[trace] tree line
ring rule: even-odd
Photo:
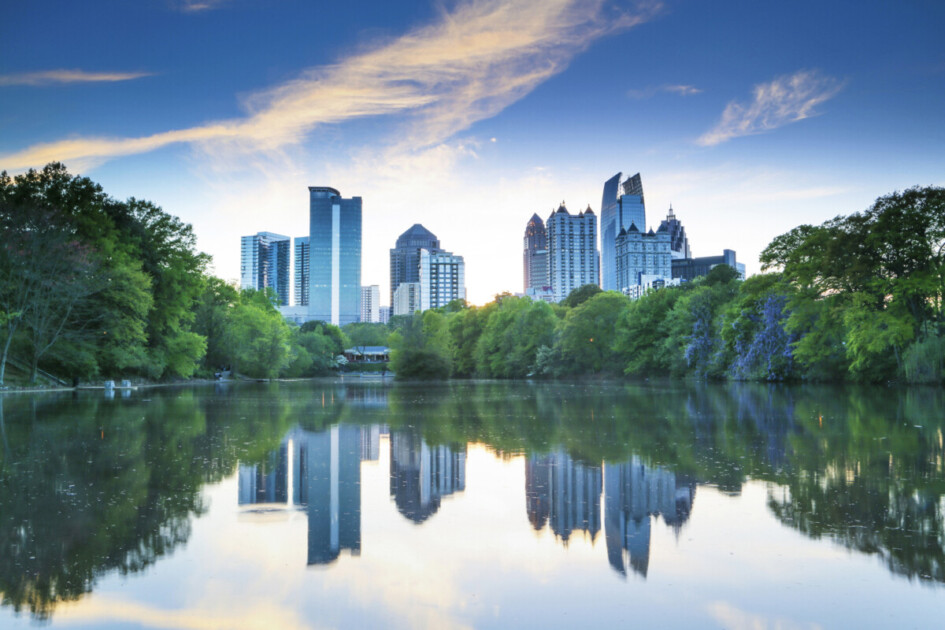
[[[915,188],[881,197],[869,209],[814,226],[804,225],[774,239],[760,256],[764,273],[742,280],[725,264],[694,281],[649,292],[636,301],[591,285],[578,288],[559,305],[503,294],[481,308],[456,301],[443,308],[393,318],[389,324],[353,324],[341,329],[324,322],[290,325],[278,314],[273,293],[239,290],[208,273],[209,257],[197,251],[192,228],[146,200],[116,201],[88,178],[70,175],[59,163],[15,177],[0,173],[0,384],[13,357],[34,381],[39,370],[82,379],[136,376],[153,380],[208,376],[227,368],[253,378],[304,377],[329,374],[338,369],[338,356],[350,345],[390,345],[392,370],[401,378],[547,378],[592,375],[649,377],[659,375],[770,381],[788,380],[941,383],[945,377],[945,188]]]
[[[21,366],[29,382],[35,382],[40,370],[71,379],[135,377],[157,381],[211,375],[227,368],[251,377],[308,376],[330,373],[347,340],[338,328],[315,321],[301,327],[288,325],[274,306],[274,294],[239,290],[207,272],[211,257],[197,251],[193,228],[146,200],[115,200],[88,178],[71,175],[62,164],[53,163],[14,177],[0,172],[0,345],[0,386],[11,363]]]
[[[654,375],[764,381],[832,381],[942,383],[945,376],[945,254],[945,188],[915,188],[881,197],[866,211],[832,219],[819,226],[803,225],[774,239],[760,256],[764,272],[741,281],[733,268],[721,264],[696,281],[652,291],[636,300],[589,285],[577,289],[559,305],[504,294],[482,307],[468,307],[460,301],[398,322],[390,340],[392,367],[399,377],[419,378],[456,377],[516,378],[597,375],[649,377]]]

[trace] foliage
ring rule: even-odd
[[[571,293],[562,300],[561,304],[566,307],[573,308],[579,306],[602,291],[598,285],[594,284],[585,284],[571,291]]]

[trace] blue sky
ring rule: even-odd
[[[866,208],[877,196],[915,185],[945,185],[945,2],[765,2],[684,0],[640,3],[597,0],[496,0],[332,3],[288,0],[168,0],[60,2],[37,1],[6,6],[0,29],[0,167],[14,173],[56,159],[99,182],[114,196],[147,198],[194,225],[201,249],[213,255],[216,274],[232,280],[239,276],[239,236],[258,232],[307,233],[307,185],[330,185],[364,200],[362,280],[387,294],[388,252],[398,234],[419,221],[439,236],[444,247],[466,257],[469,300],[483,304],[500,290],[521,291],[521,240],[525,224],[534,211],[545,217],[563,199],[571,210],[599,207],[603,182],[618,171],[642,173],[650,225],[656,226],[672,202],[698,257],[734,248],[751,273],[758,271],[757,255],[773,237],[801,223],[813,223]]]

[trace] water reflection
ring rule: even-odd
[[[229,509],[302,511],[308,524],[307,564],[330,564],[344,552],[359,555],[362,542],[362,462],[382,459],[382,444],[389,444],[389,496],[401,517],[425,530],[445,499],[466,501],[467,443],[484,443],[501,459],[524,457],[524,505],[530,527],[553,531],[560,554],[576,534],[598,544],[603,524],[607,573],[647,577],[658,521],[678,532],[693,516],[696,486],[708,484],[734,496],[751,480],[768,483],[766,510],[780,522],[811,539],[826,538],[859,553],[879,557],[890,573],[940,587],[945,581],[945,393],[934,388],[904,390],[699,384],[597,385],[498,383],[424,384],[310,382],[131,392],[129,398],[92,395],[0,397],[0,591],[4,605],[47,619],[59,602],[78,599],[109,573],[135,574],[154,564],[189,541],[193,522],[207,511],[202,488],[236,475],[236,496]],[[521,515],[522,496],[509,509]]]
[[[625,463],[605,464],[605,533],[608,559],[612,567],[622,575],[626,575],[628,563],[633,571],[645,578],[649,567],[651,521],[658,517],[678,533],[691,514],[696,488],[694,481],[662,467],[650,467],[642,463],[636,456]]]
[[[602,468],[598,465],[589,465],[576,460],[560,450],[550,454],[529,457],[526,462],[526,505],[529,521],[537,531],[548,523],[556,536],[566,545],[574,530],[584,531],[593,541],[600,530],[600,503],[602,484]]]
[[[414,431],[392,431],[390,438],[390,493],[400,513],[414,523],[421,524],[438,511],[442,498],[465,490],[466,447],[455,448],[445,445],[431,447]]]

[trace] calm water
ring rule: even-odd
[[[348,381],[133,391],[108,399],[101,393],[0,397],[0,627],[54,626],[156,628],[476,628],[612,626],[762,628],[940,628],[945,612],[945,395],[943,391],[671,384],[640,385],[484,383],[411,385]]]

